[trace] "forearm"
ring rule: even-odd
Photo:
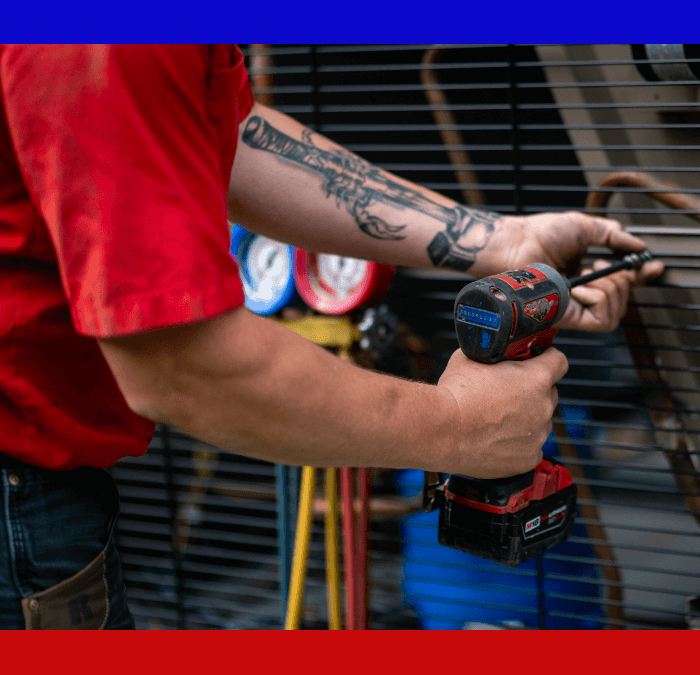
[[[411,266],[442,267],[479,275],[501,270],[508,261],[499,259],[501,244],[514,232],[498,214],[465,207],[437,193],[414,184],[372,165],[320,135],[313,133],[289,117],[257,104],[247,119],[241,124],[237,154],[233,169],[229,198],[230,217],[255,231],[312,251],[332,253]]]
[[[101,341],[103,351],[131,407],[146,417],[175,426],[193,436],[223,449],[269,461],[320,466],[367,466],[447,470],[454,465],[459,421],[449,395],[437,387],[406,381],[365,370],[346,362],[273,322],[240,309],[203,324],[156,331],[152,336],[137,336]]]

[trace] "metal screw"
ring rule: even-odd
[[[29,605],[30,609],[35,611],[38,610],[39,606],[39,604],[37,600],[36,599],[32,599],[31,601],[30,599]]]
[[[20,481],[19,477],[15,474],[11,474],[8,478],[10,485],[15,487],[19,485]]]

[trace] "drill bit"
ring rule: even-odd
[[[640,269],[644,263],[652,259],[652,255],[648,250],[640,253],[632,253],[625,256],[620,263],[611,266],[567,281],[569,288],[572,288],[625,269]]]

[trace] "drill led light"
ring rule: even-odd
[[[461,322],[475,325],[481,327],[496,329],[500,328],[501,316],[497,313],[461,304],[457,306],[456,320]]]

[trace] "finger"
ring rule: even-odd
[[[605,295],[600,289],[592,286],[579,286],[571,290],[571,297],[585,308],[589,308],[594,307],[605,300]]]
[[[553,421],[550,419],[545,430],[543,441],[541,445],[542,447],[547,440],[552,432],[553,428]]]
[[[612,227],[609,230],[608,238],[605,244],[614,251],[625,252],[639,252],[647,249],[646,243],[640,238],[629,233],[620,225],[619,229]]]
[[[553,411],[556,410],[559,398],[558,391],[556,386],[553,386],[551,390],[551,394],[552,408]]]
[[[604,329],[612,329],[613,325],[617,323],[626,309],[630,285],[635,275],[627,271],[622,271],[591,282],[591,286],[602,291],[605,295],[605,300],[592,308]],[[599,260],[594,263],[594,271],[605,269],[610,266],[606,261]]]
[[[584,308],[578,313],[572,313],[572,317],[576,318],[577,329],[599,332],[604,332],[612,330],[618,325],[619,321],[626,310],[630,287],[634,276],[629,271],[622,271],[609,276],[593,281],[586,285],[577,287],[572,290],[571,297]],[[602,269],[607,265],[603,263],[594,265],[594,268]]]
[[[665,266],[663,262],[659,260],[653,260],[644,264],[644,266],[639,270],[631,284],[635,286],[640,286],[645,284],[660,276],[665,271]]]
[[[562,328],[571,327],[579,330],[599,332],[606,332],[615,329],[626,311],[631,285],[637,281],[637,275],[630,271],[621,271],[607,277],[603,277],[572,289],[571,294],[572,301],[560,325]],[[609,266],[607,262],[600,260],[594,263],[593,270],[601,270]],[[648,274],[655,274],[659,271],[658,266],[653,266]],[[583,272],[588,273],[592,270],[588,269]],[[639,283],[644,283],[640,277]]]
[[[619,222],[612,219],[590,216],[577,213],[579,222],[582,227],[586,246],[596,245],[608,247],[615,251],[644,251],[647,247],[643,240],[627,232]]]

